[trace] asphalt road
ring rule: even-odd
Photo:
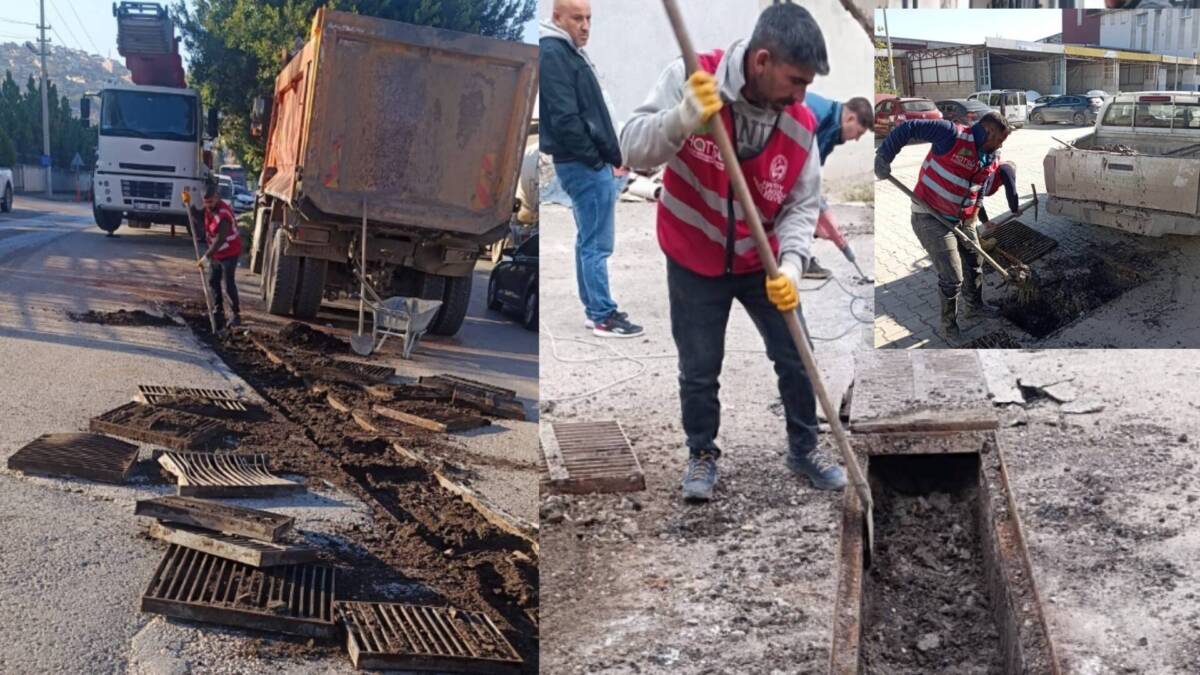
[[[86,430],[89,418],[131,400],[138,384],[237,388],[253,396],[247,385],[182,327],[115,327],[71,322],[66,311],[137,309],[153,311],[159,301],[200,299],[199,276],[189,262],[193,248],[185,235],[172,239],[166,229],[120,230],[118,238],[106,238],[93,223],[88,206],[18,197],[14,211],[0,217],[0,459],[42,434]],[[280,653],[265,657],[248,647],[246,633],[141,615],[138,601],[163,553],[160,546],[139,535],[145,524],[133,516],[134,501],[163,493],[169,488],[138,479],[124,486],[25,475],[4,468],[0,470],[0,610],[0,672],[317,672],[349,672],[349,661],[342,655],[308,662]],[[396,366],[403,377],[436,372],[451,372],[508,386],[525,398],[532,422],[501,422],[484,433],[462,439],[463,448],[479,454],[496,454],[528,465],[528,470],[483,471],[473,486],[509,510],[532,520],[536,518],[536,447],[537,337],[504,317],[484,311],[485,269],[479,271],[467,325],[457,338],[422,342],[412,362],[402,362],[392,344],[372,362]],[[364,517],[366,507],[349,495],[332,492],[272,503],[269,508],[296,516],[298,531],[330,532]],[[248,323],[273,323],[258,313],[255,277],[243,272],[241,284]]]

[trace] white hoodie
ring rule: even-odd
[[[617,121],[614,107],[608,92],[603,85],[603,81],[594,63],[584,49],[576,46],[572,38],[566,31],[559,27],[550,20],[539,21],[539,39],[548,37],[563,40],[577,53],[583,58],[591,70],[599,86],[611,119],[616,126]]]

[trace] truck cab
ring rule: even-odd
[[[203,164],[202,149],[203,137],[199,97],[193,89],[131,85],[106,88],[100,92],[100,118],[98,132],[97,159],[94,177],[94,213],[97,225],[110,233],[118,228],[123,218],[128,218],[132,226],[153,223],[187,225],[187,214],[180,197],[183,189],[200,191],[209,170]]]
[[[1052,147],[1044,160],[1049,212],[1092,224],[1097,224],[1147,236],[1173,234],[1200,235],[1200,93],[1178,91],[1150,91],[1117,94],[1103,106],[1092,131],[1067,147]]]

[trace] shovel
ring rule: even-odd
[[[205,277],[203,268],[198,268],[201,276],[201,285],[204,295],[206,303],[206,307],[211,329],[213,334],[217,335],[218,332],[215,320],[213,301],[211,297],[208,281]],[[192,240],[197,262],[201,259],[197,238],[197,226],[190,205],[190,193],[184,192],[188,195],[188,199],[185,203],[185,210],[187,213],[190,227],[189,233]]]
[[[825,388],[804,328],[795,311],[781,312],[830,427],[862,506],[864,518],[864,565],[869,567],[874,546],[873,502],[869,488],[840,421],[838,409],[832,403]],[[775,258],[729,136],[719,119],[710,125],[713,136],[718,146],[732,186],[745,214],[745,220],[753,236],[759,256],[769,277],[777,278],[780,274]],[[699,69],[698,61],[676,0],[662,0],[683,56],[689,74]]]
[[[371,354],[374,348],[374,334],[364,334],[366,282],[367,250],[367,225],[366,202],[364,198],[362,215],[361,252],[361,265],[359,273],[360,285],[360,295],[357,333],[351,337],[351,348],[357,355],[366,356]]]

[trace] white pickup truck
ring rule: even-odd
[[[1156,237],[1170,234],[1200,235],[1200,96],[1195,92],[1154,91],[1117,94],[1099,113],[1094,131],[1076,140],[1069,147],[1055,146],[1045,155],[1044,172],[1048,197],[1047,212],[1082,222],[1106,226],[1137,234]]]
[[[0,168],[0,212],[6,213],[11,211],[13,206],[13,177],[11,169]]]

